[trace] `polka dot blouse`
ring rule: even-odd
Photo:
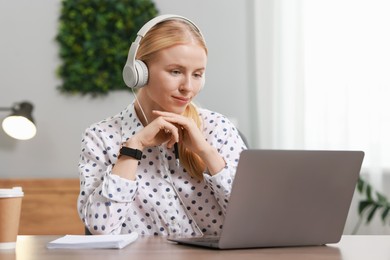
[[[139,162],[135,180],[129,180],[112,174],[112,168],[117,159],[121,144],[130,138],[143,127],[134,110],[134,105],[130,104],[125,110],[114,116],[90,126],[85,132],[82,140],[80,160],[78,165],[80,178],[80,193],[78,199],[78,213],[87,228],[93,233],[106,234],[123,234],[135,232],[141,235],[178,235],[219,234],[221,230],[240,153],[246,147],[233,124],[223,115],[204,109],[199,109],[199,114],[203,122],[203,133],[207,141],[216,148],[226,162],[225,168],[213,176],[205,172],[203,181],[199,181],[191,177],[175,158],[173,149],[169,149],[164,145],[144,149],[142,158]]]

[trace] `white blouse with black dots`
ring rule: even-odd
[[[218,235],[221,230],[240,153],[246,148],[244,143],[234,125],[223,115],[204,109],[199,109],[199,114],[203,122],[203,133],[207,141],[216,148],[226,162],[225,168],[213,176],[204,172],[204,181],[199,181],[191,178],[182,166],[176,162],[173,149],[169,149],[164,145],[146,148],[138,166],[135,181],[129,180],[112,174],[111,170],[117,159],[121,144],[130,138],[143,127],[134,110],[134,104],[130,104],[124,111],[112,117],[92,125],[86,130],[83,137],[79,164],[80,186],[80,193],[78,199],[78,213],[87,228],[94,233],[105,234],[122,234],[136,232],[141,235],[196,235],[201,233]]]

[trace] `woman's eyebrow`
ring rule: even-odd
[[[173,63],[175,64],[171,64],[167,65],[167,68],[176,68],[183,69],[187,69],[187,67],[179,64]],[[194,70],[195,71],[204,71],[205,69],[205,67],[201,67]]]

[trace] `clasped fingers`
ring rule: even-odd
[[[167,142],[167,147],[169,148],[173,147],[174,144],[179,141],[179,135],[178,128],[173,124],[167,121],[162,117],[158,117],[145,127],[143,131],[143,138],[147,144],[144,146],[153,146],[160,145],[163,143]]]

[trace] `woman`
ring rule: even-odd
[[[145,64],[148,74],[147,83],[136,93],[136,101],[118,114],[89,127],[84,134],[79,165],[80,183],[80,194],[78,200],[78,208],[80,217],[92,234],[122,234],[136,232],[142,235],[182,235],[219,234],[221,229],[240,153],[246,147],[233,124],[223,115],[204,109],[196,107],[192,102],[203,86],[207,61],[207,49],[203,38],[198,28],[186,18],[173,16],[162,20],[150,28],[142,39],[136,52],[136,59]]]

